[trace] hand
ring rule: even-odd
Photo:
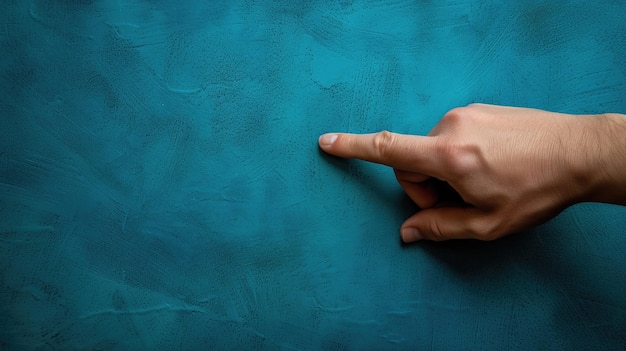
[[[614,157],[616,149],[626,152],[625,137],[626,129],[623,115],[575,116],[532,109],[474,104],[449,111],[427,136],[414,136],[383,132],[362,135],[335,133],[323,134],[319,140],[319,145],[325,152],[341,157],[356,158],[393,167],[397,180],[407,194],[422,210],[405,221],[401,228],[402,239],[407,243],[422,239],[441,240],[464,238],[490,240],[543,223],[570,205],[582,201],[602,201],[615,203],[626,200],[626,182],[623,178],[616,184],[614,174],[623,174],[626,167],[625,152],[618,164],[611,167],[607,161]],[[614,136],[620,143],[609,151],[603,151],[602,145],[608,131],[620,127],[620,132]],[[622,190],[618,195],[614,191],[616,186]]]

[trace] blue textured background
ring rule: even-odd
[[[488,243],[468,241],[401,246],[397,229],[415,209],[385,167],[323,156],[317,148],[317,135],[326,131],[427,133],[447,110],[472,102],[519,105],[573,113],[626,112],[626,2],[344,1],[8,0],[0,3],[0,347],[14,349],[323,349],[327,350],[396,349],[502,349],[623,348],[626,343],[626,209],[615,205],[581,204],[527,233]]]

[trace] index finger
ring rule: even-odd
[[[401,170],[415,172],[436,177],[441,177],[441,173],[438,160],[435,151],[434,137],[407,135],[383,131],[378,133],[368,134],[328,133],[319,137],[319,148],[330,154],[345,158],[355,158],[385,165]]]

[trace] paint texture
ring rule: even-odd
[[[7,0],[0,3],[0,347],[8,349],[253,349],[257,350],[554,349],[620,349],[626,344],[626,209],[616,206],[582,203],[534,230],[487,244],[469,241],[401,246],[398,230],[402,221],[416,210],[386,167],[330,158],[317,149],[317,135],[330,131],[369,132],[383,129],[425,135],[447,110],[473,102],[526,106],[573,113],[626,112],[626,6],[623,2],[543,1],[267,1]]]

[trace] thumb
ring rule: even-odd
[[[496,238],[493,234],[493,227],[490,219],[485,212],[473,207],[461,208],[463,207],[441,207],[426,209],[419,212],[407,219],[403,224],[401,230],[402,240],[406,243],[412,242],[424,239],[426,240],[441,241],[452,239],[467,239],[492,240]]]

